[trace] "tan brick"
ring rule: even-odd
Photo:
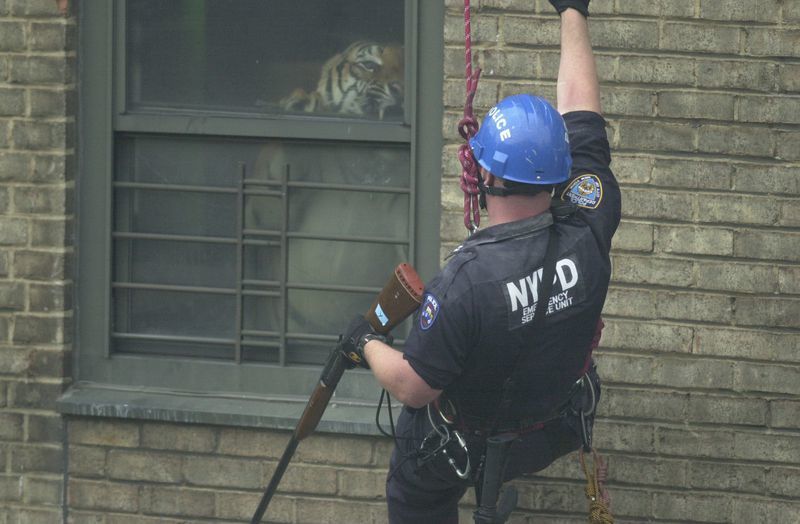
[[[740,230],[735,233],[734,242],[734,253],[736,257],[795,262],[800,261],[800,233],[784,232],[769,232],[758,230]]]
[[[146,448],[198,452],[209,452],[213,450],[216,442],[216,436],[214,428],[195,425],[187,426],[180,426],[172,424],[164,424],[150,423],[142,425],[141,434],[141,445]]]
[[[800,123],[800,97],[793,97],[782,95],[780,96],[741,96],[739,102],[739,113],[738,120],[745,122],[774,123],[796,124]]]
[[[716,153],[733,155],[754,156],[769,158],[773,157],[773,138],[771,134],[760,128],[727,124],[726,125],[702,124],[698,130],[698,150],[707,153]]]
[[[800,515],[800,504],[793,501],[783,502],[776,500],[766,500],[762,498],[750,499],[743,497],[737,497],[732,500],[733,506],[731,524],[747,524],[755,522],[791,522],[796,521]]]
[[[731,503],[730,498],[725,495],[707,494],[691,494],[655,493],[653,506],[655,518],[685,521],[689,519],[700,522],[716,522],[719,516],[729,514]]]
[[[716,361],[705,359],[669,357],[665,357],[655,361],[652,378],[653,383],[666,386],[682,388],[732,389],[734,384],[734,364],[726,361]]]
[[[595,423],[595,440],[597,447],[609,450],[625,450],[631,452],[637,452],[652,453],[654,450],[654,427],[650,424],[642,423],[608,422],[598,419]]]
[[[776,136],[777,143],[776,150],[776,154],[779,159],[792,160],[800,160],[800,150],[797,146],[800,141],[800,132],[794,131],[787,131],[783,132],[779,132]]]
[[[626,149],[637,149],[649,151],[691,152],[695,150],[696,128],[688,124],[678,123],[643,121],[621,121],[620,126],[620,140],[619,147]]]
[[[108,452],[107,463],[108,476],[113,479],[158,482],[175,483],[181,481],[181,472],[182,458],[161,453],[124,450],[112,450]]]
[[[734,231],[727,229],[702,227],[666,226],[655,226],[655,246],[657,251],[673,254],[689,254],[729,256],[733,254],[734,248]]]
[[[627,218],[648,219],[687,220],[692,218],[695,199],[695,195],[687,192],[656,192],[645,189],[622,188],[622,215]]]
[[[143,486],[141,496],[142,511],[153,514],[186,517],[210,517],[215,515],[215,491],[209,490],[193,490],[177,488],[166,486]]]
[[[740,30],[735,27],[693,23],[677,22],[666,22],[662,27],[660,43],[660,48],[664,50],[678,51],[699,52],[707,54],[714,53],[734,54],[739,50]]]
[[[748,165],[735,165],[734,172],[734,189],[738,192],[779,194],[784,195],[800,195],[800,174],[796,168],[787,166],[757,165]]]
[[[635,222],[628,220],[623,220],[620,224],[612,240],[612,250],[633,251],[648,253],[653,252],[653,245],[654,229],[652,225],[647,223]]]
[[[766,360],[790,362],[800,362],[800,357],[797,353],[795,335],[788,333],[776,333],[758,330],[751,330],[732,328],[715,328],[697,327],[695,337],[695,354],[707,356],[718,356],[738,358],[752,358]]]
[[[687,353],[691,351],[693,335],[692,328],[674,325],[663,325],[646,322],[615,320],[607,320],[602,337],[602,345],[606,348],[662,352],[670,352]]]
[[[183,472],[185,481],[189,484],[200,486],[216,486],[230,488],[244,488],[259,489],[263,486],[264,476],[264,468],[262,463],[254,459],[249,460],[217,457],[189,456],[184,458]]]
[[[701,489],[712,489],[723,491],[741,493],[763,493],[765,489],[765,468],[758,466],[751,466],[726,463],[706,462],[696,460],[689,463],[689,486]]]
[[[471,23],[471,34],[473,44],[477,45],[497,42],[499,38],[498,21],[498,17],[489,15],[485,15],[478,17],[473,17]],[[446,44],[458,44],[463,45],[464,41],[464,30],[463,13],[459,16],[446,16],[444,27],[444,40]]]
[[[629,49],[656,49],[658,45],[658,23],[654,21],[634,20],[596,19],[592,22],[590,34],[594,45],[598,47]]]
[[[684,393],[657,391],[650,391],[641,389],[617,388],[605,387],[602,392],[601,404],[603,407],[601,411],[602,415],[629,419],[656,420],[683,422],[686,417],[686,412],[689,393]]]
[[[384,498],[387,471],[383,470],[371,470],[350,469],[346,470],[340,470],[338,473],[339,496],[349,497],[364,499],[380,499]],[[387,456],[387,465],[388,463],[388,454]]]
[[[726,190],[731,189],[731,180],[733,169],[731,164],[704,160],[656,159],[654,165],[652,176],[652,183],[657,186],[672,187],[680,187],[694,189],[719,189]]]
[[[780,29],[772,27],[761,27],[757,28],[748,28],[744,45],[745,53],[755,56],[784,57],[796,57],[800,56],[800,31],[792,29]]]
[[[728,94],[682,91],[664,91],[659,93],[657,104],[659,116],[675,118],[721,120],[732,120],[734,115],[734,96]]]
[[[746,326],[758,326],[789,327],[793,328],[800,327],[800,299],[739,297],[736,300],[736,324]]]
[[[695,14],[695,4],[694,0],[672,0],[669,2],[654,2],[647,0],[626,0],[620,7],[621,13],[649,16],[693,18]]]
[[[794,435],[766,434],[762,432],[747,432],[741,431],[734,434],[734,448],[735,456],[741,460],[755,460],[788,464],[800,464],[800,448],[797,444],[797,439]]]
[[[772,265],[743,263],[732,261],[715,262],[711,261],[701,261],[696,263],[696,282],[695,287],[701,289],[738,292],[743,293],[766,293],[778,291],[778,269]]]
[[[140,441],[138,424],[134,422],[122,421],[106,421],[101,419],[75,418],[69,420],[68,429],[68,435],[71,444],[81,444],[118,447],[138,447]]]
[[[337,493],[337,469],[323,466],[312,466],[298,463],[294,463],[286,471],[280,485],[280,490],[284,492],[297,493],[305,493],[321,495],[333,495]],[[265,470],[264,482],[265,486],[272,478],[276,464],[268,464]]]
[[[768,92],[775,90],[777,79],[777,64],[739,60],[733,60],[729,58],[713,59],[697,59],[697,83],[698,87],[711,88],[738,89],[745,85],[749,89]]]
[[[69,457],[68,459],[69,469],[68,471],[76,477],[100,477],[105,476],[106,460],[106,449],[97,447],[70,445],[68,452]]]
[[[766,225],[774,225],[778,220],[780,209],[773,198],[757,196],[744,196],[719,194],[712,197],[708,197],[697,200],[697,218],[700,222]]]
[[[611,287],[608,292],[603,310],[603,315],[631,317],[638,318],[651,319],[656,317],[656,309],[655,296],[653,292],[649,290],[626,288]]]
[[[266,458],[280,458],[292,434],[286,431],[270,431],[235,428],[221,428],[219,436],[218,452],[228,455],[247,456],[256,456]]]
[[[792,93],[796,93],[800,92],[800,64],[781,64],[779,71],[779,80],[780,90]]]
[[[653,116],[655,112],[655,98],[651,90],[609,87],[603,90],[601,94],[601,104],[605,115],[646,116]]]
[[[653,163],[652,159],[646,156],[637,156],[615,155],[611,166],[618,181],[623,184],[627,183],[632,184],[644,184],[650,182],[651,174],[653,167]]]
[[[702,2],[700,12],[701,18],[713,20],[724,20],[745,21],[768,22],[777,23],[780,18],[780,4],[779,0],[769,0],[757,3],[742,2],[737,0],[717,0],[712,2],[706,1]]]
[[[714,431],[694,428],[690,429],[684,428],[658,427],[656,433],[657,452],[664,455],[684,457],[697,457],[703,459],[712,458],[731,458],[739,455],[734,453],[734,433],[730,431]]]
[[[216,517],[233,520],[249,521],[260,501],[261,493],[248,493],[224,491],[216,490]],[[271,500],[267,511],[264,517],[264,521],[289,524],[293,522],[294,508],[294,498],[277,494]]]
[[[306,498],[296,499],[296,524],[338,524],[342,522],[372,522],[376,514],[385,513],[385,505],[379,504],[354,504],[350,502],[324,499]]]
[[[764,399],[740,397],[730,397],[714,396],[703,394],[690,394],[687,421],[692,422],[723,424],[735,424],[742,425],[765,426],[768,412],[768,402]]]
[[[321,435],[313,435],[303,441],[303,444],[299,447],[295,456],[297,461],[320,464],[363,465],[369,465],[371,461],[371,439],[364,437]]]
[[[616,255],[612,256],[613,267],[612,281],[618,283],[641,284],[652,284],[685,287],[692,282],[693,262],[679,259],[671,259],[630,255],[623,255]]]
[[[800,417],[797,416],[800,411],[800,400],[782,400],[778,399],[770,401],[770,417],[769,426],[777,428],[783,428],[800,429]]]
[[[620,482],[630,485],[648,485],[667,486],[686,485],[688,461],[680,460],[668,460],[659,458],[618,455],[609,456],[609,481]]]
[[[84,509],[99,509],[127,512],[134,512],[139,510],[139,486],[131,484],[114,483],[105,480],[101,481],[77,480],[71,479],[68,488],[69,506]]]
[[[736,388],[740,391],[750,393],[756,391],[761,392],[800,395],[800,368],[794,365],[760,364],[742,361],[738,363],[736,373],[735,382]]]
[[[619,82],[638,84],[661,84],[691,86],[695,85],[695,60],[691,58],[684,58],[664,57],[654,61],[648,57],[623,55],[619,57],[619,67],[616,72],[615,79]]]
[[[62,499],[62,479],[59,475],[50,478],[27,476],[23,488],[24,496],[23,501],[28,504],[35,506],[60,506]]]
[[[706,322],[731,323],[733,319],[733,309],[734,303],[733,298],[722,295],[714,295],[706,293],[689,293],[665,291],[659,291],[655,293],[656,317],[662,319],[681,320],[695,322]]]
[[[502,19],[501,25],[504,43],[511,44],[557,45],[559,41],[560,22],[554,18],[542,19],[532,19],[531,17],[511,16],[507,16]],[[462,39],[463,41],[463,20],[461,25]]]

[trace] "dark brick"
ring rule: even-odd
[[[31,312],[43,312],[64,311],[72,309],[72,295],[73,289],[71,284],[35,284],[33,283],[29,285],[29,307]]]
[[[28,416],[28,440],[32,442],[51,443],[61,443],[63,438],[64,428],[64,423],[62,417],[55,415],[34,415],[32,414]]]
[[[57,317],[29,316],[18,315],[15,320],[13,339],[14,343],[22,343],[26,344],[30,343],[57,344],[63,341],[62,331],[64,319]]]
[[[39,472],[46,473],[60,473],[63,469],[63,454],[61,446],[57,447],[42,445],[24,445],[11,445],[11,471],[19,473]]]
[[[55,406],[55,401],[61,394],[63,390],[63,386],[59,384],[35,382],[14,382],[10,384],[10,405],[18,408],[45,409],[54,410]]]
[[[14,413],[8,413],[0,412],[0,440],[16,441],[20,441],[23,439],[24,429],[24,417],[22,414]]]
[[[0,181],[27,181],[30,175],[30,156],[25,154],[13,153],[4,153],[0,155]]]
[[[74,49],[74,26],[61,23],[33,23],[31,26],[31,36],[29,40],[30,49],[33,51],[58,51]]]
[[[0,310],[20,310],[24,309],[25,303],[25,287],[23,283],[7,282],[0,282]]]
[[[19,149],[28,149],[32,150],[64,148],[68,146],[67,141],[67,128],[65,124],[61,123],[52,123],[32,121],[18,121],[13,124],[12,135],[15,147]]]
[[[73,230],[73,226],[71,221],[66,221],[60,218],[55,219],[31,220],[31,245],[34,247],[51,247],[58,248],[73,244],[74,240],[72,236]]]
[[[47,252],[29,251],[18,251],[14,256],[14,272],[16,277],[25,279],[46,281],[55,280],[63,280],[65,276],[66,258],[64,254]]]
[[[25,107],[24,90],[14,88],[13,89],[0,88],[0,116],[23,116],[25,113]],[[2,27],[0,27],[0,31],[2,31]]]
[[[17,52],[25,50],[25,40],[23,24],[20,22],[1,21],[0,24],[0,52]]]

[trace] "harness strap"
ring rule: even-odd
[[[558,247],[558,234],[554,226],[550,226],[548,242],[543,262],[542,288],[534,312],[534,317],[531,324],[535,331],[539,331],[543,325],[555,275],[555,269]],[[506,416],[512,400],[512,393],[515,383],[514,377],[518,371],[523,352],[518,344],[511,373],[504,382],[501,395],[501,400],[491,426],[490,435],[495,433],[502,419]]]

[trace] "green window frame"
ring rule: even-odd
[[[170,137],[215,137],[223,139],[304,139],[319,143],[406,144],[410,152],[408,251],[411,262],[425,279],[439,268],[439,242],[442,99],[443,7],[439,2],[405,0],[406,105],[404,123],[390,125],[380,122],[298,118],[264,115],[204,114],[181,111],[160,113],[127,111],[125,87],[125,0],[109,2],[81,2],[79,23],[80,101],[78,124],[79,141],[77,287],[74,387],[61,399],[61,409],[66,413],[165,418],[177,420],[287,426],[299,413],[300,402],[316,385],[321,367],[317,365],[285,365],[284,355],[275,363],[244,362],[239,349],[231,361],[133,353],[111,352],[114,274],[114,228],[115,180],[115,138],[125,134],[156,133]],[[379,387],[369,372],[353,371],[340,383],[336,395],[342,421],[330,421],[331,430],[369,432],[366,426],[347,422],[363,418],[358,410],[375,399]],[[364,287],[360,292],[377,292],[378,287]],[[394,268],[386,267],[386,277]]]

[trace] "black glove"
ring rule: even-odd
[[[573,8],[580,12],[584,17],[588,17],[589,15],[588,5],[591,0],[549,0],[559,14],[568,8]]]
[[[370,340],[376,339],[389,344],[392,342],[392,337],[388,335],[381,335],[375,332],[373,328],[369,323],[361,314],[352,319],[345,332],[340,339],[340,350],[349,364],[350,369],[357,366],[367,369],[371,369],[364,355],[364,345]]]

